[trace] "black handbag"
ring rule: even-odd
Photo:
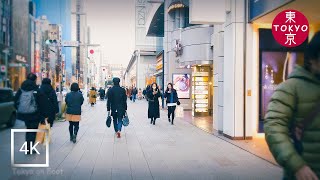
[[[112,120],[111,116],[108,116],[106,122],[107,127],[110,128]]]
[[[122,121],[123,125],[124,126],[128,126],[130,122],[128,116],[126,112],[125,115],[126,116],[124,116]]]

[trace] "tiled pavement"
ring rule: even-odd
[[[166,118],[165,111],[161,111],[161,117],[154,127],[147,118],[147,104],[144,100],[133,103],[128,101],[129,107],[128,113],[131,121],[129,127],[123,129],[123,137],[120,139],[115,138],[113,129],[106,128],[105,123],[106,110],[104,102],[100,102],[94,107],[89,107],[86,103],[84,110],[79,132],[78,142],[74,144],[69,141],[68,126],[68,122],[56,122],[52,131],[52,140],[50,146],[50,168],[20,168],[12,169],[10,165],[10,130],[5,128],[0,129],[0,179],[85,179],[135,179],[139,180],[146,179],[187,179],[195,179],[199,180],[212,179],[224,179],[228,180],[237,179],[281,179],[281,170],[280,168],[249,153],[229,143],[199,129],[187,122],[177,118],[174,126],[170,125]],[[38,160],[37,155],[27,156],[30,162],[34,162]],[[15,128],[23,128],[23,123],[18,122]],[[22,137],[16,141],[22,142]]]

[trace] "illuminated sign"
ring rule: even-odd
[[[175,2],[177,3],[174,3],[169,6],[167,11],[168,13],[172,11],[172,10],[179,9],[187,7],[187,6],[180,2]]]

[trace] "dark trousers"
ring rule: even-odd
[[[48,122],[52,128],[55,118],[55,114],[50,114],[48,118]]]
[[[169,120],[172,115],[172,119],[171,119],[173,123],[173,121],[175,116],[175,112],[176,106],[168,106],[168,118]]]
[[[79,128],[79,122],[75,122],[69,121],[69,131],[71,138],[73,135],[77,135]]]
[[[122,126],[122,117],[119,117],[117,114],[113,116],[113,123],[115,132],[119,132],[117,131],[121,132]]]
[[[32,144],[34,145],[36,137],[36,132],[27,132],[26,135],[27,148],[29,151],[30,149],[30,142],[34,143]],[[26,128],[29,129],[38,129],[38,127],[39,123],[36,121],[25,121]]]

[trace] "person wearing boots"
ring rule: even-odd
[[[83,95],[79,92],[79,86],[77,83],[73,83],[71,86],[71,92],[66,95],[65,101],[67,106],[66,115],[66,120],[69,121],[69,125],[70,141],[73,141],[71,142],[76,143],[77,134],[79,129],[79,123],[81,119],[81,107],[84,101]]]
[[[127,109],[127,99],[126,90],[119,85],[120,83],[120,79],[118,78],[114,78],[113,81],[114,86],[110,89],[108,90],[107,95],[108,96],[107,101],[107,106],[108,116],[110,115],[110,111],[111,111],[111,115],[113,118],[114,129],[117,136],[117,138],[121,138],[122,120],[126,113]]]
[[[159,98],[161,95],[159,88],[158,90],[158,85],[155,83],[154,82],[151,86],[151,89],[147,92],[148,102],[148,118],[152,119],[151,120],[151,124],[155,125],[156,119],[159,118],[160,118],[160,111],[159,102]]]

